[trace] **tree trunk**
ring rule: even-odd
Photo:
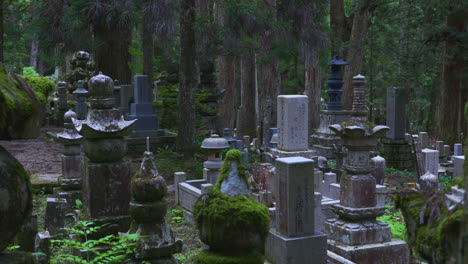
[[[37,60],[39,48],[39,43],[36,35],[34,35],[31,46],[30,61],[30,66],[37,70]]]
[[[200,78],[200,89],[207,92],[212,92],[215,86],[215,68],[213,52],[210,50],[209,43],[210,40],[206,33],[200,32],[196,34],[197,44],[197,56]],[[213,12],[213,5],[214,1],[206,0],[196,0],[197,12],[197,16],[201,16],[203,20],[206,20],[212,22]]]
[[[95,57],[97,72],[101,72],[113,79],[117,79],[122,83],[131,83],[131,72],[128,63],[131,59],[131,55],[129,53],[129,48],[132,37],[132,33],[131,29],[116,28],[116,25],[100,25],[95,27],[94,33],[98,43],[99,43]]]
[[[466,128],[466,124],[463,117],[464,109],[464,105],[468,100],[468,93],[466,88],[467,82],[463,77],[464,70],[466,66],[464,63],[464,55],[462,51],[462,39],[453,38],[445,42],[445,54],[447,59],[442,66],[443,86],[441,92],[440,119],[439,134],[444,143],[452,146],[455,143],[460,143],[460,135]],[[447,20],[447,27],[458,33],[467,32],[466,24],[468,20],[463,10],[455,10],[448,15]]]
[[[153,34],[150,32],[145,24],[143,24],[142,27],[142,39],[143,61],[143,74],[148,76],[148,87],[150,87],[151,95],[152,97],[154,86],[153,81],[154,77],[153,75],[154,71],[153,67],[154,63],[153,64],[154,50],[154,45]]]
[[[256,115],[255,100],[256,96],[255,83],[256,83],[255,76],[255,54],[251,51],[247,51],[241,58],[241,93],[240,97],[241,101],[241,105],[239,106],[237,122],[237,139],[242,139],[243,136],[249,136],[252,140],[256,135]]]
[[[260,127],[258,138],[264,148],[268,146],[272,136],[270,132],[270,128],[275,126],[277,119],[277,97],[280,93],[281,81],[281,75],[279,66],[279,62],[277,58],[273,58],[266,61],[262,61],[260,64],[260,88],[258,93],[259,115],[259,120],[258,120]],[[263,51],[261,54],[261,59],[266,59],[267,56],[271,56],[270,51],[273,42],[275,38],[275,32],[271,30],[268,30],[262,34],[260,42]]]
[[[348,50],[346,60],[350,65],[345,66],[343,78],[344,80],[342,100],[344,110],[351,110],[353,94],[352,77],[358,74],[363,74],[365,40],[368,28],[369,16],[369,8],[370,0],[359,0],[357,10],[354,14],[352,27]]]
[[[4,28],[3,23],[4,25],[3,7],[3,1],[0,1],[0,62],[4,63],[3,49],[4,43],[3,45],[4,41],[3,34],[4,36]]]
[[[304,56],[305,78],[305,91],[308,97],[308,104],[309,134],[312,134],[320,125],[320,114],[321,86],[320,69],[318,64],[319,62],[319,52],[306,47],[304,50]]]
[[[229,128],[231,132],[234,130],[236,117],[236,100],[237,96],[236,85],[236,69],[238,59],[226,56],[219,56],[217,59],[218,72],[217,77],[217,86],[218,92],[221,96],[218,102],[218,114],[222,120],[221,128],[217,128],[218,132],[221,136],[223,128]],[[218,23],[224,26],[226,18],[224,16],[225,0],[220,0],[216,7],[216,12]]]
[[[332,47],[331,52],[332,52],[331,56],[334,56],[336,54],[344,55],[342,47],[345,40],[344,34],[345,32],[345,23],[346,19],[344,7],[344,0],[330,0],[330,21],[332,32]]]
[[[181,0],[180,5],[180,46],[181,54],[180,59],[179,82],[179,96],[178,100],[179,104],[178,123],[178,133],[176,141],[176,151],[183,154],[185,159],[191,159],[194,149],[195,125],[196,120],[195,109],[195,102],[194,91],[198,85],[197,81],[196,62],[196,47],[194,26],[195,24],[195,0]]]

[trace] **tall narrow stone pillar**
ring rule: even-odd
[[[297,264],[308,263],[313,259],[313,263],[322,264],[326,264],[327,248],[327,244],[326,235],[317,231],[314,226],[315,218],[315,211],[321,209],[316,207],[315,203],[314,188],[314,164],[313,160],[301,157],[291,157],[287,158],[277,158],[276,163],[275,194],[277,198],[276,209],[276,228],[271,229],[267,238],[266,255],[273,263],[280,263]]]
[[[134,137],[151,137],[157,135],[158,123],[157,116],[153,113],[152,96],[152,92],[148,85],[148,76],[144,75],[135,75],[134,80],[135,89],[134,94],[134,103],[132,103],[130,109],[130,113],[128,116],[129,119],[137,119],[135,126],[135,130],[131,136]]]

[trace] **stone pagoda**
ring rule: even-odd
[[[375,219],[384,214],[385,206],[377,207],[376,190],[376,180],[371,174],[374,168],[370,165],[369,153],[377,144],[377,140],[382,137],[389,128],[385,126],[365,127],[361,122],[354,125],[348,126],[335,124],[329,127],[343,140],[343,146],[349,150],[343,166],[346,173],[341,177],[340,200],[339,204],[332,205],[332,210],[340,217],[327,220],[325,224],[325,229],[328,236],[328,249],[358,264],[408,263],[409,253],[407,244],[403,241],[391,239],[391,231],[389,225]]]
[[[139,241],[134,258],[137,264],[143,261],[150,263],[163,263],[167,264],[179,262],[171,255],[182,251],[182,241],[174,237],[173,233],[165,221],[165,216],[167,212],[168,202],[165,198],[167,191],[167,186],[163,177],[159,175],[153,153],[149,151],[149,138],[147,138],[147,150],[144,154],[144,157],[139,170],[135,175],[132,181],[132,201],[130,204],[130,212],[133,222],[128,233],[137,233],[143,236]]]
[[[85,137],[84,152],[86,156],[83,163],[83,195],[85,214],[99,224],[101,218],[104,223],[111,223],[110,227],[120,227],[116,231],[128,231],[130,194],[131,163],[123,159],[127,152],[127,143],[123,138],[132,132],[135,120],[128,121],[124,120],[118,109],[113,108],[114,103],[113,92],[113,80],[107,76],[99,74],[89,80],[90,109],[85,120],[72,119],[75,127],[79,133]]]
[[[333,133],[329,128],[330,125],[345,122],[350,120],[352,111],[343,110],[342,99],[341,100],[343,82],[342,71],[342,67],[349,64],[342,60],[336,55],[335,55],[332,60],[327,64],[331,66],[331,71],[327,83],[329,87],[327,93],[329,96],[329,101],[327,105],[327,110],[322,110],[320,114],[320,125],[316,132],[310,137],[310,141],[313,150],[315,150],[319,156],[323,156],[328,159],[332,159],[336,158],[335,150],[333,146],[341,145],[340,138]]]

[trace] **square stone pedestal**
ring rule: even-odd
[[[302,157],[312,159],[312,157],[317,156],[317,152],[313,150],[295,151],[285,151],[277,149],[271,149],[271,153],[275,158],[294,157]]]
[[[271,229],[268,235],[266,243],[266,252],[267,259],[271,261],[274,264],[303,264],[307,263],[322,264],[327,264],[327,236],[320,232],[316,232],[312,235],[293,237],[287,237],[277,233],[275,229]]]
[[[350,120],[352,112],[350,111],[334,111],[322,110],[320,114],[320,126],[316,132],[312,135],[311,135],[309,140],[312,147],[317,153],[318,155],[323,156],[329,159],[332,158],[336,158],[335,152],[333,146],[333,144],[341,145],[341,138],[328,128],[329,126],[335,124],[340,124]]]
[[[328,240],[328,250],[329,250],[347,259],[360,264],[409,264],[409,251],[406,242],[399,240],[392,239],[391,241],[381,243],[369,244],[357,246],[349,246],[333,240]]]

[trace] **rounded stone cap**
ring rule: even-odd
[[[66,86],[66,82],[62,81],[61,81],[57,83],[57,86],[60,88],[65,88]]]
[[[357,86],[361,86],[365,85],[367,81],[366,82],[366,77],[359,74],[355,76],[354,76],[352,80],[353,85]]]
[[[77,116],[77,114],[73,111],[70,109],[64,114],[64,120],[65,122],[69,122],[72,123],[72,118],[76,118]]]
[[[85,95],[88,94],[88,91],[84,88],[83,83],[82,79],[81,81],[80,79],[77,83],[77,89],[73,91],[73,94],[81,95]]]
[[[79,51],[75,53],[75,57],[80,60],[85,60],[90,59],[90,54],[88,52],[84,51]]]
[[[201,146],[202,149],[224,149],[229,147],[228,141],[224,138],[219,137],[219,135],[215,134],[214,134],[209,138],[204,139]]]
[[[95,98],[109,98],[113,96],[113,88],[114,84],[113,80],[109,77],[105,75],[103,75],[101,71],[99,74],[91,78],[88,83],[90,97]]]

